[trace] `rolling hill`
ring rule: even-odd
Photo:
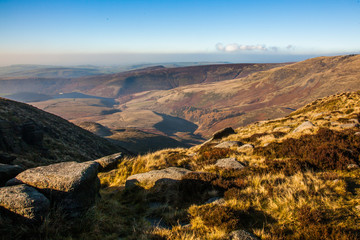
[[[289,65],[251,74],[245,77],[225,81],[179,87],[171,90],[151,91],[135,94],[126,99],[120,98],[118,108],[125,112],[149,110],[182,118],[192,122],[199,126],[196,132],[206,136],[213,132],[226,126],[238,127],[256,121],[274,118],[286,115],[299,107],[319,98],[335,93],[360,89],[360,55],[346,55],[348,56],[320,57]]]
[[[66,80],[62,78],[63,83],[53,85],[44,80],[44,84],[48,90],[69,92],[77,89],[85,97],[78,98],[79,92],[67,98],[52,99],[30,104],[70,120],[74,123],[80,125],[84,122],[91,122],[100,124],[116,133],[117,138],[121,139],[122,129],[130,128],[139,130],[134,136],[144,139],[145,135],[154,134],[170,137],[184,144],[197,144],[204,137],[209,136],[212,132],[228,126],[237,127],[257,121],[275,118],[287,115],[299,107],[319,98],[335,93],[360,89],[360,55],[348,55],[331,57],[319,57],[292,64],[227,64],[174,68],[166,68],[158,66],[115,74],[92,76]],[[110,100],[104,103],[104,99]],[[146,134],[140,137],[141,133]]]

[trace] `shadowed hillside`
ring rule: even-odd
[[[116,144],[110,142],[68,122],[61,118],[28,105],[1,98],[0,99],[0,154],[9,155],[16,158],[13,162],[26,168],[58,162],[69,161],[78,161],[78,162],[91,160],[117,152],[122,152],[127,153],[128,151]]]

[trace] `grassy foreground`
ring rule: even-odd
[[[101,198],[93,209],[82,219],[75,223],[69,222],[55,211],[41,227],[8,226],[0,229],[2,234],[5,229],[11,229],[13,238],[58,239],[229,239],[229,233],[235,230],[242,229],[264,239],[360,239],[360,170],[358,166],[360,159],[360,137],[358,125],[360,118],[360,92],[337,95],[318,100],[294,112],[289,116],[284,118],[255,123],[236,130],[236,134],[228,136],[220,141],[239,141],[252,144],[255,148],[244,149],[240,147],[222,148],[214,148],[215,142],[189,149],[168,149],[132,158],[125,158],[115,170],[99,175],[102,185]],[[166,168],[172,166],[181,167],[194,171],[183,178],[176,186],[163,186],[143,185],[131,190],[125,189],[124,185],[127,177],[137,173]],[[247,167],[239,170],[222,169],[214,166],[217,160],[225,157],[233,157]],[[294,130],[308,120],[314,125],[300,130]],[[221,199],[212,203],[205,203],[214,196]],[[6,226],[6,222],[0,220]]]

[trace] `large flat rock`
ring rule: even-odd
[[[16,179],[30,186],[35,187],[39,189],[48,189],[60,191],[64,192],[68,192],[73,191],[81,187],[84,183],[92,181],[93,179],[97,177],[98,168],[98,164],[95,162],[78,163],[76,162],[61,162],[63,163],[54,164],[47,166],[43,166],[30,169],[23,172],[16,176]]]
[[[52,203],[62,209],[65,214],[70,217],[75,217],[79,216],[92,206],[93,206],[99,194],[100,182],[97,176],[99,163],[93,162],[78,163],[76,162],[66,162],[29,169],[19,174],[15,179],[24,183],[37,189],[52,201]]]
[[[26,185],[22,184],[22,185],[13,186],[0,188],[0,209],[6,213],[12,213],[25,219],[26,220],[35,221],[39,221],[43,220],[48,213],[50,208],[50,201],[42,194],[35,189]]]
[[[239,162],[234,158],[223,158],[225,159],[221,159],[217,160],[216,164],[214,165],[220,168],[231,169],[236,169],[236,170],[244,168],[245,166]]]
[[[160,180],[164,182],[169,181],[167,182],[172,183],[175,181],[180,181],[184,175],[192,171],[182,168],[174,167],[170,167],[165,169],[159,170],[155,170],[143,173],[136,174],[131,176],[127,178],[125,185],[126,188],[131,187],[139,183],[153,184]]]

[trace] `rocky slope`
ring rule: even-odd
[[[20,103],[5,99],[0,98],[0,159],[3,163],[10,161],[21,166],[26,168],[58,162],[71,161],[75,161],[80,162],[94,159],[117,152],[128,152],[123,148],[105,139],[97,136],[61,118],[38,109],[26,104]]]

